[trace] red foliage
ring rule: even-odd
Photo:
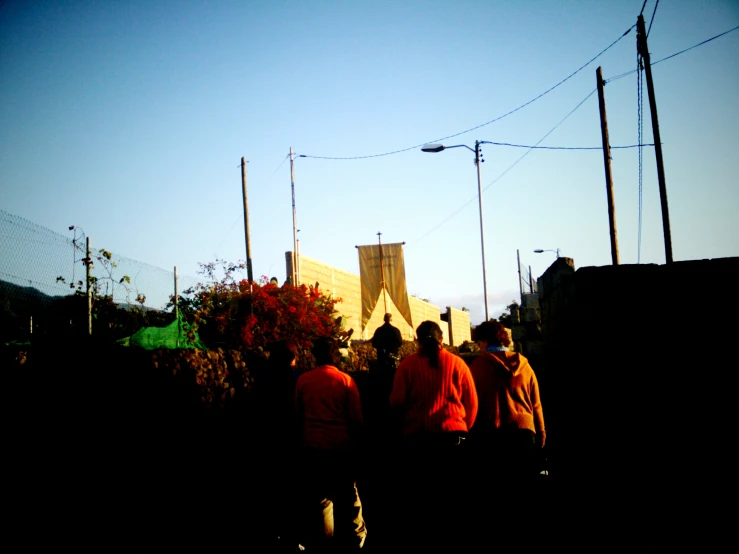
[[[194,322],[201,337],[207,342],[232,349],[241,350],[265,349],[272,342],[289,339],[299,347],[307,348],[315,337],[338,334],[341,325],[334,319],[336,303],[341,300],[327,296],[317,287],[249,283],[243,280],[238,282],[227,283],[221,282],[201,289],[197,294],[197,309],[194,314]]]

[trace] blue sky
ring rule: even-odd
[[[412,147],[460,133],[443,143],[474,145],[475,140],[541,146],[592,147],[601,144],[595,69],[601,65],[606,80],[636,70],[636,29],[619,39],[633,25],[644,5],[652,63],[739,26],[739,3],[733,0],[593,1],[361,1],[351,2],[43,2],[3,1],[0,11],[0,209],[63,234],[71,224],[83,228],[96,247],[164,269],[195,277],[200,262],[245,259],[240,159],[247,158],[251,246],[254,275],[285,277],[285,253],[294,246],[288,149],[308,157],[295,159],[296,212],[301,254],[358,274],[357,244],[404,241],[408,292],[442,306],[469,307],[473,324],[484,318],[477,180],[472,153],[462,147],[431,155]],[[739,29],[652,67],[662,138],[674,260],[739,256],[738,190],[735,164],[739,147]],[[554,253],[534,254],[534,248],[559,250],[579,267],[608,265],[611,261],[603,160],[599,150],[540,150],[484,145],[482,179],[489,312],[496,317],[519,294],[517,258],[538,277],[554,259]],[[643,148],[640,213],[638,148],[612,150],[617,230],[621,264],[666,262],[654,148]],[[638,144],[637,74],[633,73],[606,83],[605,92],[611,146]],[[643,92],[643,143],[653,143],[647,91]],[[540,99],[498,120],[565,79],[607,48],[601,56]]]

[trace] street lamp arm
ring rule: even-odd
[[[452,148],[462,147],[466,148],[474,153],[476,152],[475,149],[472,148],[466,145],[461,144],[463,145],[446,146],[445,148],[449,149]]]
[[[474,153],[476,153],[474,149],[464,144],[447,146],[442,144],[428,144],[421,148],[422,151],[428,153],[437,153],[447,149],[462,147],[466,148]]]
[[[557,258],[561,257],[560,256],[560,253],[558,247],[556,250],[550,249],[535,249],[534,252],[535,253],[552,252],[556,254]]]

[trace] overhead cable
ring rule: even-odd
[[[426,144],[439,142],[465,134],[496,122],[520,110],[538,100],[564,83],[585,68],[611,48],[627,35],[635,26],[635,25],[626,30],[621,36],[578,69],[562,80],[542,93],[527,102],[508,112],[489,121],[463,131],[450,135],[421,143],[413,146],[398,150],[378,154],[346,157],[320,156],[301,154],[298,157],[305,158],[336,160],[352,160],[363,159],[387,156],[396,154],[420,148]]]
[[[662,62],[705,44],[729,33],[738,30],[739,26],[733,28],[701,42],[695,45],[675,53],[659,60],[651,62],[651,67]],[[623,78],[636,72],[638,70],[634,69],[611,78],[604,80],[604,84]]]
[[[658,4],[659,4],[659,0],[657,0],[653,12],[647,32],[647,37],[649,36],[649,32],[651,31],[652,22],[653,23],[657,8]]]
[[[422,240],[449,221],[453,218],[477,198],[477,196],[473,196],[458,209],[410,244]],[[536,143],[537,146],[544,140],[578,109],[598,90],[594,89],[582,100],[561,120]],[[501,179],[506,174],[529,154],[535,147],[531,146],[528,151],[521,156],[484,188],[483,192],[487,190]],[[488,141],[481,141],[485,143],[496,144]]]
[[[500,146],[505,146],[521,148],[536,149],[561,150],[601,150],[603,149],[602,145],[593,147],[570,147],[548,146],[538,146],[524,145],[509,143],[498,142],[484,141],[485,144],[490,144]],[[634,144],[636,145],[614,146],[609,147],[612,149],[623,149],[636,148],[646,146],[654,146],[654,144]]]

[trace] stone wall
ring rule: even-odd
[[[733,431],[733,387],[727,385],[733,374],[733,364],[719,360],[733,359],[732,347],[736,342],[739,299],[732,287],[739,281],[739,258],[685,261],[662,265],[652,264],[575,268],[571,259],[560,258],[538,279],[542,351],[530,359],[540,381],[550,443],[563,473],[575,481],[585,481],[592,488],[609,483],[630,486],[648,482],[650,489],[669,496],[673,488],[672,479],[692,479],[722,458],[714,452]]]
[[[347,328],[354,328],[354,338],[366,340],[372,337],[376,328],[382,325],[387,301],[387,312],[393,314],[393,324],[399,328],[405,340],[414,340],[416,327],[424,320],[430,320],[439,323],[444,333],[444,343],[459,345],[458,341],[469,340],[470,330],[469,313],[452,308],[446,308],[453,311],[453,318],[447,323],[442,322],[440,308],[419,298],[409,296],[409,301],[413,326],[409,325],[401,315],[389,295],[385,298],[381,295],[364,331],[361,328],[361,284],[359,275],[350,273],[305,256],[301,254],[299,283],[307,285],[319,284],[320,289],[343,301],[337,305],[338,312],[347,319]],[[286,252],[286,275],[292,275],[292,252]]]

